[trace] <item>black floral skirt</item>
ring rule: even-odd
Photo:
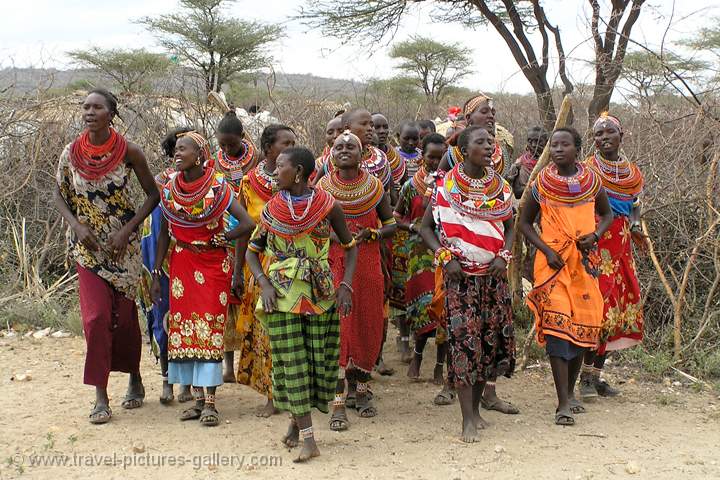
[[[468,386],[501,376],[511,377],[515,366],[515,340],[512,319],[512,310],[510,292],[507,280],[488,275],[479,276],[467,275],[460,281],[445,280],[446,290],[446,305],[450,362],[448,373],[448,381],[451,386],[457,387]]]

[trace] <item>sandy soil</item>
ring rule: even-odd
[[[108,425],[92,426],[86,420],[94,397],[91,387],[82,386],[83,338],[55,339],[0,338],[0,359],[4,408],[0,412],[0,478],[238,478],[314,478],[413,479],[530,478],[535,479],[674,478],[720,478],[720,400],[716,393],[693,393],[690,388],[630,381],[622,385],[623,397],[586,404],[589,413],[578,415],[576,427],[553,426],[554,390],[547,365],[499,381],[498,390],[521,409],[521,415],[506,416],[490,411],[483,416],[492,423],[478,444],[466,445],[459,441],[460,415],[458,404],[438,408],[431,403],[439,388],[428,381],[412,382],[405,377],[393,345],[386,346],[387,363],[399,369],[395,376],[378,378],[374,382],[380,416],[363,420],[350,413],[351,429],[340,434],[328,430],[328,417],[314,412],[316,435],[322,455],[304,466],[292,463],[296,453],[283,448],[278,441],[288,425],[285,414],[262,420],[253,414],[264,399],[246,387],[231,385],[220,388],[218,404],[224,424],[214,429],[179,421],[180,403],[164,406],[158,402],[161,380],[152,356],[145,351],[142,366],[147,392],[146,404],[139,410],[127,411],[119,407],[126,387],[126,376],[113,373],[109,385],[114,417]],[[422,377],[429,379],[433,364],[434,346],[428,345]],[[610,379],[616,381],[628,374],[618,368],[609,368]],[[32,466],[32,461],[67,462],[66,466]],[[11,381],[12,375],[30,371],[31,381]],[[164,467],[142,465],[164,461]]]

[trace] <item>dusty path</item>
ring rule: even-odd
[[[328,417],[314,412],[316,435],[323,455],[304,466],[292,464],[295,453],[282,449],[278,440],[288,425],[284,414],[262,420],[253,415],[263,398],[244,387],[231,385],[220,388],[218,404],[224,424],[214,429],[177,421],[180,405],[162,406],[158,401],[160,378],[152,356],[143,351],[143,371],[148,396],[144,408],[127,412],[120,407],[127,377],[114,373],[109,384],[114,417],[109,425],[92,426],[86,420],[94,396],[91,388],[81,385],[84,344],[82,338],[33,340],[0,338],[0,359],[4,407],[0,411],[0,479],[9,478],[239,478],[295,478],[430,479],[513,478],[554,479],[650,478],[655,479],[720,478],[720,401],[716,393],[692,393],[689,388],[637,383],[623,384],[624,397],[587,404],[588,413],[578,416],[575,428],[553,426],[554,398],[552,380],[544,367],[498,381],[499,392],[520,407],[522,414],[513,417],[489,412],[484,417],[492,423],[479,444],[465,445],[459,441],[460,414],[458,406],[436,407],[431,402],[438,388],[428,382],[411,382],[400,372],[374,381],[380,415],[374,419],[360,419],[351,412],[351,430],[338,434],[328,430]],[[30,466],[34,455],[44,456],[44,461],[66,462],[84,466]],[[428,345],[423,377],[430,378],[435,348]],[[393,346],[387,346],[388,364],[402,370]],[[31,370],[31,381],[11,381],[11,375]],[[123,462],[147,463],[165,462],[166,467],[123,466]]]

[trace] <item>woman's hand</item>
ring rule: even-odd
[[[488,274],[493,276],[497,278],[507,278],[507,265],[506,260],[500,257],[495,257],[493,261],[492,261],[488,270]]]
[[[560,255],[554,250],[550,249],[550,251],[545,253],[548,265],[555,270],[559,270],[563,268],[565,264]]]
[[[371,236],[371,232],[369,228],[364,228],[358,232],[355,236],[355,238],[357,243],[362,243],[363,241],[367,241]]]
[[[451,280],[458,281],[462,280],[464,275],[460,263],[456,259],[451,260],[445,264],[444,269],[446,276]]]
[[[132,232],[125,227],[124,227],[114,233],[110,234],[108,247],[109,247],[111,259],[113,262],[117,262],[121,261],[125,254],[129,243],[129,239]]]
[[[273,313],[277,306],[277,294],[275,289],[269,281],[270,280],[265,279],[265,281],[261,283],[261,296],[263,307],[264,313]]]
[[[242,272],[237,272],[233,274],[231,281],[231,290],[234,295],[237,299],[241,298],[244,292],[244,276]]]
[[[79,242],[87,248],[92,251],[96,251],[100,250],[100,246],[97,238],[89,227],[83,223],[78,222],[76,227],[74,228],[74,232]]]
[[[641,252],[646,252],[648,249],[649,237],[643,233],[641,229],[639,228],[634,228],[630,230],[632,240],[636,248]]]
[[[342,283],[336,292],[336,301],[338,308],[338,312],[340,316],[345,316],[349,315],[352,309],[352,297],[350,289]]]
[[[160,278],[156,275],[152,275],[152,281],[150,291],[151,299],[153,300],[154,304],[158,305],[161,301],[161,289]]]
[[[588,252],[593,249],[596,245],[599,239],[598,235],[594,231],[592,233],[581,236],[576,242],[578,248],[584,253]]]

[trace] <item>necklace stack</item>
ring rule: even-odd
[[[384,192],[384,188],[378,179],[371,175],[365,169],[359,169],[359,175],[354,179],[348,181],[340,179],[338,171],[334,171],[330,174],[323,176],[319,184],[322,189],[330,194],[341,205],[346,216],[351,217],[359,217],[376,208],[382,199]]]
[[[83,131],[80,135],[72,144],[70,148],[70,158],[72,166],[79,174],[83,179],[91,181],[98,180],[117,168],[124,161],[127,151],[127,143],[124,137],[118,133],[115,129],[110,128],[110,136],[108,140],[101,145],[94,145],[89,141],[89,130]]]
[[[386,153],[387,160],[391,170],[393,181],[396,185],[399,185],[406,174],[407,170],[407,165],[405,159],[400,155],[399,155],[397,150],[393,148],[388,148],[388,150]]]
[[[606,159],[597,151],[589,160],[589,165],[598,173],[609,196],[622,201],[632,201],[642,193],[644,182],[642,174],[637,166],[631,163],[623,156],[619,156],[618,160],[614,161]]]
[[[331,194],[322,190],[312,189],[310,194],[299,197],[293,197],[287,190],[282,190],[267,203],[261,215],[261,221],[269,231],[284,238],[289,239],[308,233],[319,223],[326,218],[333,206],[335,201]]]
[[[421,166],[422,162],[422,152],[418,149],[416,149],[411,153],[404,152],[402,149],[398,148],[396,151],[404,160],[407,166],[407,170],[408,176],[414,176],[415,174]]]
[[[384,188],[388,186],[392,178],[392,174],[389,163],[385,154],[378,148],[373,146],[369,146],[363,149],[361,164],[368,172],[380,180]]]
[[[560,204],[574,206],[594,200],[602,185],[600,177],[594,170],[580,163],[576,163],[577,173],[567,177],[559,174],[555,164],[551,163],[541,171],[533,185],[533,194],[538,202],[548,201]]]
[[[421,165],[417,172],[413,175],[412,179],[412,183],[417,193],[421,196],[426,196],[429,189],[429,185],[427,184],[427,180],[428,174],[423,165]]]
[[[251,186],[261,199],[266,202],[271,198],[275,191],[276,183],[273,175],[266,172],[265,167],[268,161],[264,159],[253,169],[249,172],[248,177]]]
[[[173,174],[164,187],[161,197],[161,207],[171,223],[187,226],[193,226],[204,225],[219,217],[229,206],[234,196],[227,182],[222,177],[216,178],[214,168],[206,167],[202,176],[196,180],[191,182],[185,181],[183,172],[177,172]]]
[[[460,163],[453,168],[444,178],[444,187],[448,195],[449,202],[452,208],[460,213],[480,220],[493,221],[505,220],[512,215],[512,203],[510,199],[510,187],[492,168],[485,168],[485,175],[481,178],[471,178],[464,172],[464,164]]]
[[[255,148],[251,141],[243,139],[241,143],[243,153],[238,157],[234,157],[221,150],[219,150],[216,156],[216,163],[219,169],[230,181],[235,182],[239,181],[250,169],[255,158]]]

